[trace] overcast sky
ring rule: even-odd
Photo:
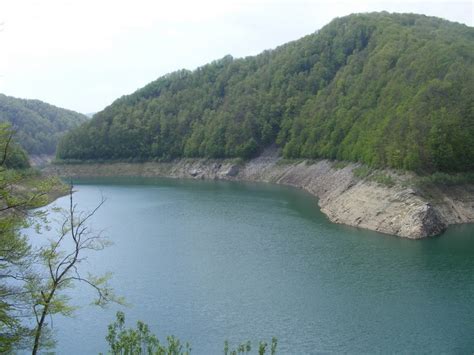
[[[192,69],[229,54],[238,57],[252,55],[311,33],[325,25],[334,18],[356,12],[382,11],[423,13],[474,26],[474,0],[468,1],[382,1],[361,0],[345,1],[313,0],[245,0],[236,1],[218,0],[126,0],[0,0],[0,92],[10,96],[39,99],[58,106],[86,113],[99,111],[120,96],[130,93],[162,75],[181,68]]]

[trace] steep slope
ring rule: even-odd
[[[20,99],[0,94],[0,122],[9,122],[16,132],[15,140],[30,154],[54,154],[59,138],[67,131],[78,126],[87,120],[87,116],[72,111],[56,107],[38,100],[32,100]]]
[[[440,19],[411,14],[372,13],[353,15],[336,19],[316,33],[253,57],[234,59],[228,56],[191,72],[183,70],[162,77],[130,95],[120,98],[90,121],[65,136],[58,148],[58,157],[62,159],[168,159],[178,157],[237,157],[248,158],[259,154],[265,147],[276,143],[282,147],[286,157],[332,158],[363,162],[372,166],[385,166],[422,171],[462,171],[474,169],[474,29]]]
[[[78,164],[54,164],[46,166],[44,173],[62,176],[67,178],[117,176],[163,177],[242,181],[255,181],[294,186],[305,190],[318,198],[318,203],[322,212],[333,222],[414,239],[437,235],[443,232],[449,225],[461,223],[474,223],[474,185],[443,185],[421,184],[416,175],[410,172],[404,173],[388,169],[371,171],[366,177],[360,177],[357,172],[365,168],[358,163],[342,163],[326,160],[311,161],[307,160],[288,160],[280,157],[277,150],[270,148],[257,157],[244,162],[233,159],[184,158],[166,162],[155,162],[133,163],[121,162]]]

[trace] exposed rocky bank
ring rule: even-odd
[[[351,163],[346,165],[325,160],[315,162],[309,161],[285,161],[278,157],[277,152],[268,151],[259,157],[244,163],[232,160],[182,159],[167,163],[150,162],[146,163],[66,164],[46,166],[45,172],[67,177],[130,176],[211,179],[266,182],[293,186],[304,189],[318,198],[321,210],[332,222],[344,224],[413,239],[423,238],[440,234],[451,224],[474,222],[474,186],[437,188],[426,193],[410,186],[408,182],[412,176],[408,174],[401,175],[391,171],[384,171],[385,176],[390,178],[390,184],[379,183],[369,177],[361,179],[355,176],[354,171],[361,166]]]

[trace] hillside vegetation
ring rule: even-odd
[[[30,154],[54,154],[59,139],[64,133],[72,128],[76,127],[87,120],[87,116],[72,111],[56,107],[38,100],[30,100],[14,98],[0,94],[0,122],[9,122],[15,131],[15,140]]]
[[[421,171],[465,171],[474,169],[474,28],[436,18],[412,14],[371,13],[352,15],[334,20],[318,32],[252,57],[237,59],[228,56],[192,71],[183,70],[166,75],[130,95],[120,98],[89,121],[66,135],[58,146],[58,158],[87,160],[108,159],[169,159],[179,157],[234,157],[249,158],[258,154],[267,146],[276,144],[282,147],[284,156],[291,158],[327,158],[362,162],[375,167],[390,167]]]

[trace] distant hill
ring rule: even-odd
[[[166,75],[130,95],[122,97],[80,127],[67,134],[59,144],[58,157],[64,159],[168,159],[178,157],[237,157],[248,158],[259,154],[265,147],[276,143],[283,148],[283,155],[292,158],[326,158],[364,162],[370,166],[398,168],[421,171],[461,171],[474,169],[474,28],[436,18],[413,14],[391,14],[385,13],[356,14],[336,19],[315,33],[252,57],[237,59],[228,56],[192,71],[183,70]]]
[[[0,122],[9,122],[15,131],[15,140],[30,154],[55,154],[57,143],[60,137],[67,131],[77,126],[89,119],[84,115],[72,111],[56,107],[38,100],[30,100],[15,98],[0,94]]]

